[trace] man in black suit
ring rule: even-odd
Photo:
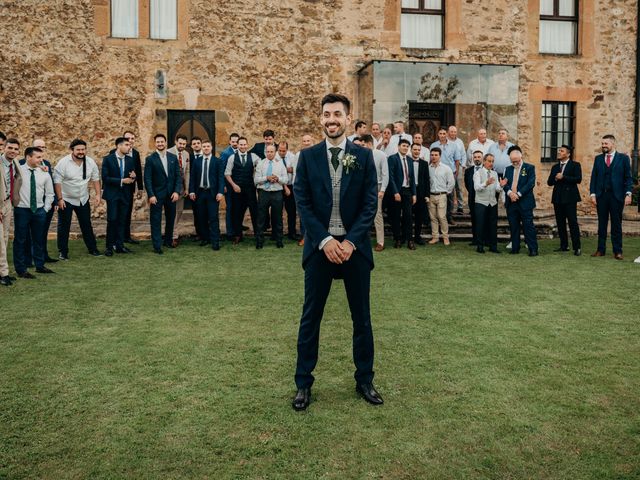
[[[294,410],[304,410],[309,406],[314,378],[312,374],[317,362],[320,324],[333,278],[343,278],[353,325],[353,357],[355,365],[356,391],[372,404],[380,405],[384,402],[373,385],[373,369],[374,349],[370,310],[370,272],[373,267],[373,258],[369,235],[377,209],[377,174],[371,150],[357,146],[346,139],[345,130],[351,122],[350,102],[344,95],[328,94],[322,100],[321,123],[327,140],[300,152],[294,185],[295,196],[300,216],[306,230],[302,264],[305,271],[305,296],[298,337],[295,381],[298,389],[292,404]]]
[[[477,228],[477,217],[475,205],[475,200],[476,194],[474,184],[474,174],[482,168],[483,158],[483,151],[477,150],[472,153],[473,166],[466,167],[464,171],[464,183],[468,193],[468,204],[470,212],[472,227],[472,239],[471,246],[477,246],[479,243]]]
[[[569,225],[573,250],[576,256],[581,255],[580,231],[577,219],[577,202],[581,201],[578,186],[582,181],[581,165],[571,159],[571,148],[567,145],[562,145],[557,152],[558,163],[553,166],[547,181],[548,186],[553,186],[552,198],[560,242],[560,247],[554,251],[568,252],[567,220]]]
[[[276,135],[274,131],[270,129],[268,129],[263,132],[263,142],[256,143],[249,152],[257,155],[261,159],[266,158],[266,147],[269,145],[274,145],[277,151],[278,146],[275,142],[275,137]]]
[[[115,142],[116,150],[103,158],[102,165],[103,197],[107,204],[107,212],[106,257],[112,257],[114,250],[118,253],[132,253],[124,244],[127,215],[132,197],[132,192],[136,180],[135,165],[132,157],[127,156],[131,149],[131,143],[124,137],[118,137]]]
[[[411,235],[412,227],[412,207],[416,202],[416,189],[414,173],[414,169],[409,167],[411,161],[407,156],[409,149],[410,142],[402,137],[398,142],[398,153],[392,155],[388,157],[389,174],[389,181],[387,192],[391,197],[390,205],[391,221],[394,240],[394,248],[400,248],[405,241],[409,249],[414,250],[416,247]]]
[[[616,151],[616,138],[612,135],[606,135],[602,138],[601,147],[603,153],[596,157],[591,175],[590,192],[592,203],[597,208],[598,220],[598,249],[591,256],[596,257],[605,256],[608,221],[611,217],[611,237],[615,259],[622,260],[622,217],[624,206],[631,204],[631,199],[633,182],[631,175],[630,160],[627,155]]]
[[[163,242],[161,228],[163,208],[165,216],[165,226],[164,245],[168,248],[173,248],[173,232],[176,204],[182,193],[182,179],[181,172],[177,157],[171,153],[166,151],[166,136],[158,133],[154,138],[156,150],[146,158],[144,172],[144,183],[148,196],[150,207],[150,220],[152,240],[154,252],[158,254],[163,254],[161,246]]]
[[[427,244],[421,236],[422,226],[426,223],[428,214],[427,203],[430,192],[429,165],[422,157],[422,145],[418,143],[414,143],[411,147],[412,167],[416,185],[416,201],[413,207],[414,229],[414,243],[420,245]]]
[[[134,133],[130,131],[125,131],[122,136],[129,141],[131,145],[131,151],[126,155],[134,161],[135,182],[129,190],[130,199],[125,223],[124,238],[124,243],[135,244],[139,244],[139,241],[132,238],[131,233],[132,212],[134,204],[134,196],[141,198],[144,189],[143,180],[143,174],[140,152],[134,148],[136,137]],[[137,194],[135,191],[137,187]]]
[[[202,144],[202,155],[194,158],[189,181],[189,198],[197,206],[196,210],[200,218],[198,222],[202,229],[202,236],[201,247],[210,244],[215,251],[220,250],[220,234],[218,213],[219,209],[219,202],[223,199],[224,189],[224,166],[220,159],[212,155],[212,143],[206,139]]]

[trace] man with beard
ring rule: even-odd
[[[468,204],[470,209],[470,213],[472,226],[472,239],[471,246],[478,246],[478,233],[476,225],[477,221],[475,203],[476,190],[474,183],[474,174],[481,169],[483,164],[483,151],[478,150],[473,153],[473,165],[466,168],[464,172],[464,181],[468,194]],[[493,156],[491,164],[493,166]]]
[[[290,240],[297,240],[296,225],[296,214],[297,214],[293,189],[293,178],[295,157],[292,153],[288,151],[288,142],[282,140],[278,145],[276,158],[282,162],[286,169],[287,173],[287,180],[283,190],[284,209],[287,214],[287,235]]]
[[[226,236],[228,240],[232,240],[234,234],[233,230],[232,211],[232,189],[230,185],[225,182],[225,191],[224,195],[225,201],[225,216]],[[237,133],[232,133],[229,137],[229,145],[220,153],[220,161],[224,169],[226,165],[228,158],[234,155],[237,151],[238,141],[241,136]]]
[[[274,145],[268,145],[266,148],[266,158],[259,161],[255,169],[254,182],[258,191],[258,196],[256,244],[256,249],[262,249],[264,244],[264,230],[269,211],[271,211],[271,223],[273,231],[272,237],[276,242],[277,248],[283,248],[283,229],[282,222],[283,188],[286,184],[288,180],[288,176],[286,168],[280,157],[276,156],[276,149]],[[278,148],[280,148],[283,143],[281,143]]]
[[[244,137],[240,137],[238,141],[238,151],[232,156],[228,158],[225,170],[225,178],[233,191],[232,202],[232,208],[233,230],[235,234],[232,244],[237,245],[243,238],[243,222],[247,207],[249,210],[254,233],[257,232],[257,208],[256,191],[253,179],[254,175],[254,169],[260,159],[257,155],[248,151],[248,140]]]
[[[75,212],[84,242],[90,254],[94,256],[101,256],[97,249],[96,239],[92,226],[89,187],[90,182],[95,192],[94,204],[97,208],[101,201],[101,188],[99,170],[95,160],[86,155],[87,145],[85,141],[80,139],[74,139],[69,146],[71,153],[58,161],[55,168],[53,177],[55,193],[58,200],[58,210],[57,243],[60,260],[68,260],[68,241],[73,212]]]
[[[176,156],[180,168],[182,187],[182,191],[183,193],[175,204],[175,217],[172,244],[173,248],[177,247],[179,243],[179,233],[178,228],[184,209],[184,198],[188,195],[189,171],[189,155],[186,149],[188,138],[182,134],[178,134],[175,138],[175,145],[167,150],[167,152]]]
[[[263,142],[256,143],[250,152],[262,159],[266,158],[266,147],[269,145],[275,145],[277,149],[277,145],[275,142],[275,137],[276,135],[274,131],[270,129],[268,129],[263,132]]]
[[[295,378],[297,389],[292,405],[295,410],[306,410],[311,400],[311,389],[314,379],[312,373],[317,363],[320,324],[333,279],[343,278],[353,325],[353,357],[356,368],[355,374],[356,390],[369,403],[380,405],[384,401],[373,385],[374,349],[370,310],[370,272],[373,267],[373,258],[369,234],[377,208],[377,177],[372,152],[347,141],[344,130],[351,124],[350,101],[344,95],[328,94],[322,100],[321,123],[327,140],[301,152],[294,187],[298,209],[307,232],[303,255],[303,267],[305,271],[305,296],[298,337],[297,350],[298,355]]]
[[[612,135],[604,135],[601,143],[602,153],[595,158],[590,181],[590,193],[592,204],[597,208],[598,222],[598,248],[591,256],[596,257],[605,256],[608,222],[611,217],[611,239],[613,247],[614,259],[623,260],[622,247],[622,217],[624,206],[631,204],[633,181],[631,175],[630,160],[627,155],[616,151],[616,138]]]

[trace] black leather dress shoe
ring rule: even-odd
[[[41,267],[43,268],[36,268],[35,272],[42,274],[51,274],[55,273],[55,272],[46,267]]]
[[[306,410],[310,403],[311,399],[311,388],[299,388],[292,402],[292,406],[294,410],[299,411]]]
[[[483,247],[479,246],[476,249],[477,253],[485,253],[485,251]]]
[[[533,257],[538,256],[538,251],[534,250],[530,250],[532,251],[529,251],[528,256]]]
[[[58,259],[57,259],[47,256],[45,259],[45,263],[54,263],[58,262]]]
[[[559,247],[561,248],[557,248],[552,251],[556,252],[567,252],[570,250],[567,248]]]
[[[218,244],[214,244],[213,243],[212,248],[215,251],[219,251],[220,249],[220,245]]]
[[[125,243],[136,245],[140,244],[140,242],[139,241],[132,238],[127,238],[129,239],[125,239],[124,242]]]
[[[356,391],[369,403],[376,405],[382,405],[384,402],[380,394],[376,390],[372,383],[368,383],[364,384],[356,384]]]
[[[36,278],[34,275],[27,271],[26,271],[22,273],[17,273],[17,274],[19,278],[28,279],[34,279]]]
[[[414,242],[410,240],[407,244],[408,249],[412,250],[416,250],[416,247]]]
[[[281,242],[277,242],[276,245],[277,248],[284,248],[284,244]]]
[[[17,280],[17,278],[13,276],[10,275],[6,277],[11,281],[12,282],[18,281]]]
[[[101,257],[102,255],[98,250],[94,250],[94,251],[88,253],[91,255],[95,257]],[[68,258],[65,259],[68,260]]]
[[[112,257],[113,255],[113,251],[114,250],[109,249],[105,250],[105,251],[104,255],[108,257]]]
[[[164,254],[163,253],[162,249],[159,248],[157,249],[152,250],[155,251],[153,252],[160,255]]]
[[[209,245],[209,242],[205,240],[201,240],[203,241],[200,241],[199,246],[201,246],[201,247]]]
[[[10,280],[8,276],[3,276],[5,277],[0,277],[0,285],[5,286],[10,286],[12,285],[12,281]]]
[[[581,249],[578,249],[574,250],[574,255],[577,256],[581,256],[582,252],[581,253]]]
[[[122,254],[126,254],[133,253],[129,248],[122,246],[124,247],[115,249],[116,253]]]
[[[491,247],[490,252],[496,254],[500,254],[501,252],[496,248],[492,248]]]
[[[511,249],[510,254],[519,254],[519,250],[512,250]]]

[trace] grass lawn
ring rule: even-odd
[[[625,262],[589,257],[596,240],[585,239],[582,257],[551,252],[558,241],[541,241],[541,257],[477,254],[464,243],[399,251],[389,248],[377,256],[372,278],[372,307],[376,354],[376,384],[387,403],[372,408],[354,393],[349,311],[341,282],[336,282],[325,313],[313,401],[306,413],[291,410],[296,339],[303,292],[301,249],[289,241],[282,251],[270,244],[260,253],[249,243],[215,252],[188,242],[158,258],[147,241],[135,248],[135,255],[89,258],[82,242],[72,242],[69,262],[51,265],[58,274],[0,289],[0,478],[132,478],[453,479],[483,478],[508,479],[640,479],[640,266],[630,261],[640,254],[640,239],[625,239]]]

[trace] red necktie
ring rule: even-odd
[[[611,154],[607,154],[606,159],[606,163],[607,167],[610,167],[611,161]]]
[[[10,170],[9,168],[10,174],[10,200],[13,201],[14,191],[14,180],[13,165],[13,161],[11,161],[10,166]]]
[[[183,162],[182,161],[182,152],[179,152],[179,156],[178,157],[179,161],[179,165],[182,171]]]

